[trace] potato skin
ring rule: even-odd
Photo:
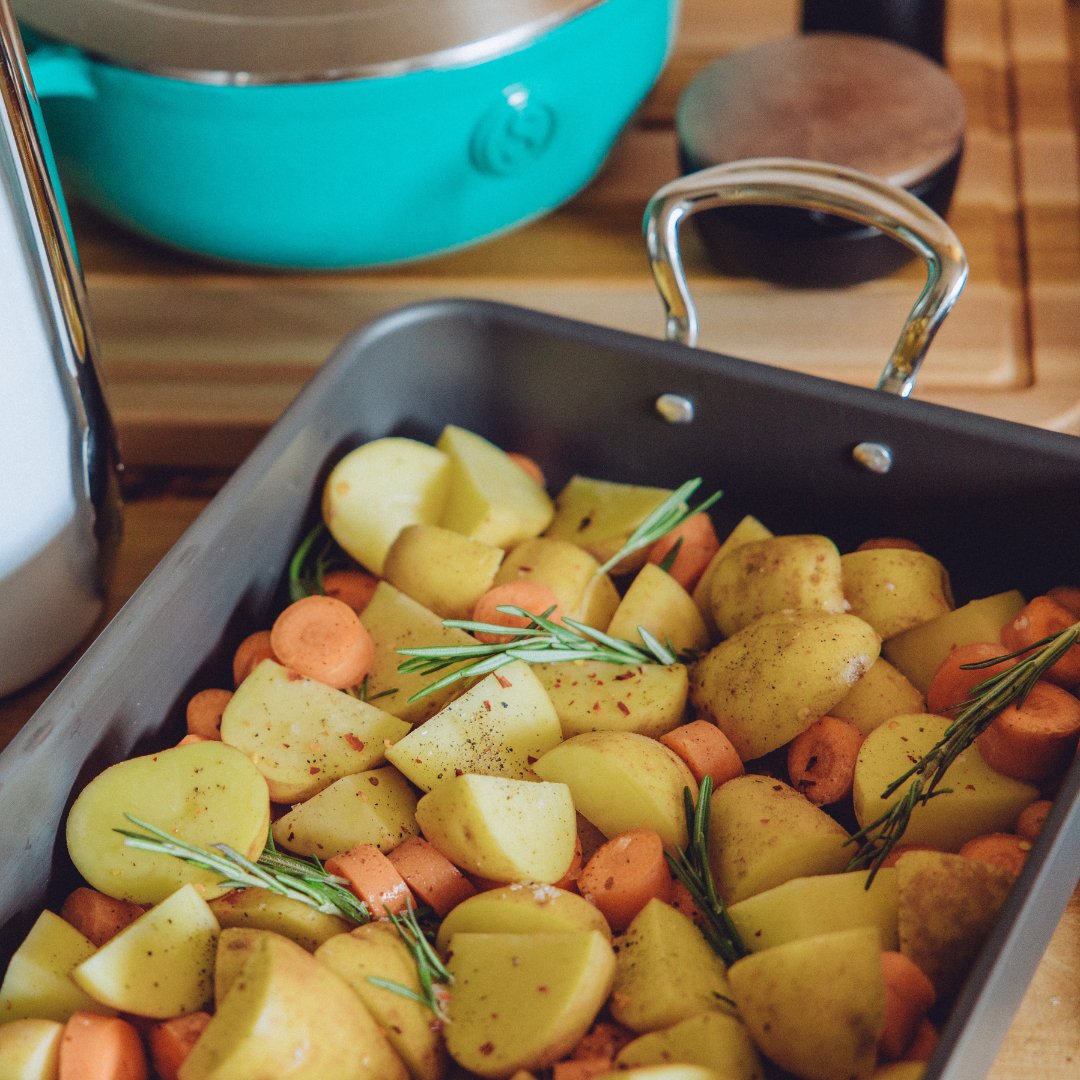
[[[712,720],[727,735],[744,761],[756,758],[787,743],[840,701],[878,658],[881,640],[867,623],[849,614],[779,612],[765,615],[710,650],[692,669],[690,698],[701,716]]]

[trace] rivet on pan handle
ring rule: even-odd
[[[796,159],[762,158],[719,165],[682,177],[659,190],[650,201],[645,212],[644,230],[651,268],[666,311],[666,338],[692,346],[697,342],[697,316],[683,268],[677,231],[684,220],[698,211],[733,205],[778,205],[828,213],[877,228],[922,256],[927,265],[927,279],[877,384],[877,388],[906,398],[912,391],[921,362],[939,326],[959,296],[968,275],[967,258],[954,232],[932,209],[908,192],[855,169]]]

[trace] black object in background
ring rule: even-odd
[[[801,27],[803,32],[834,31],[869,35],[885,38],[916,50],[939,63],[944,63],[945,0],[803,0]]]

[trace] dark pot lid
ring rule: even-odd
[[[13,0],[14,11],[27,27],[125,67],[211,82],[234,83],[292,82],[378,76],[477,63],[519,48],[571,17],[607,0]]]

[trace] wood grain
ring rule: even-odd
[[[661,309],[647,269],[639,227],[648,196],[677,174],[673,115],[681,92],[702,67],[731,51],[795,31],[798,0],[685,0],[676,48],[663,76],[593,182],[559,210],[503,237],[456,253],[395,268],[324,274],[262,272],[225,268],[142,242],[78,207],[75,222],[106,379],[129,463],[236,464],[349,330],[404,303],[451,296],[494,299],[655,337],[661,333]],[[948,0],[947,60],[968,109],[965,157],[950,218],[969,255],[972,277],[935,343],[916,392],[920,397],[1060,430],[1080,432],[1080,370],[1074,358],[1080,335],[1080,182],[1077,175],[1076,117],[1066,0]],[[887,278],[849,289],[797,291],[710,271],[689,229],[684,252],[700,310],[703,347],[864,385],[873,385],[921,286],[923,272],[914,264]]]

